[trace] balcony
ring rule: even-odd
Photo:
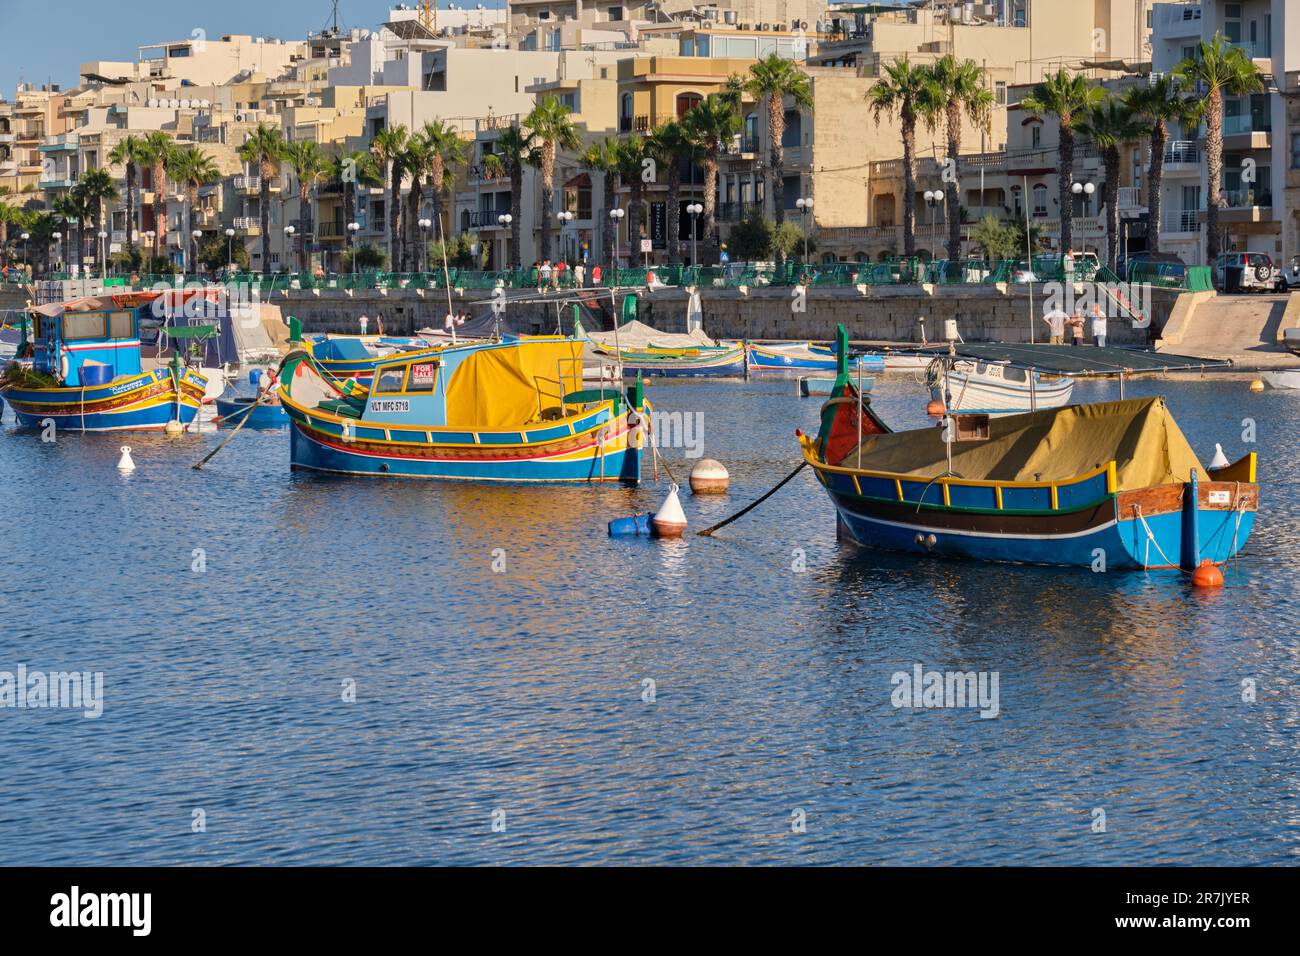
[[[240,175],[233,178],[233,187],[237,192],[247,195],[260,195],[262,183],[261,176]],[[273,193],[282,191],[281,181],[279,177],[274,177],[269,180],[269,191]]]
[[[1254,115],[1246,113],[1224,117],[1223,124],[1224,148],[1234,150],[1267,149],[1271,148],[1271,119],[1266,115]]]
[[[1267,189],[1258,189],[1251,187],[1225,190],[1226,206],[1220,208],[1219,219],[1224,222],[1239,223],[1267,221],[1272,218],[1271,209],[1273,202],[1271,194]]]
[[[1265,39],[1253,42],[1244,40],[1231,43],[1231,46],[1241,49],[1253,60],[1272,60],[1271,43],[1266,37]]]
[[[317,240],[323,242],[332,242],[341,241],[345,238],[346,234],[345,224],[341,221],[323,221],[316,225]]]
[[[261,232],[259,219],[251,217],[236,217],[233,221],[232,226],[237,232],[242,232],[248,236],[260,236]]]
[[[1201,161],[1201,153],[1195,141],[1181,140],[1167,142],[1164,151],[1165,172],[1178,172],[1192,170],[1199,173]],[[1150,149],[1147,155],[1150,160]]]
[[[508,214],[510,210],[506,209],[496,210],[489,209],[487,210],[475,210],[470,212],[470,224],[472,228],[498,228],[499,224],[497,220],[500,215]]]
[[[17,137],[15,133],[9,132],[0,132],[0,143],[12,143],[16,141]]]
[[[1128,186],[1118,188],[1118,205],[1122,215],[1133,216],[1146,209],[1141,200],[1139,187]]]
[[[1162,211],[1161,222],[1161,231],[1164,236],[1169,237],[1176,235],[1194,235],[1199,233],[1202,212],[1198,210],[1178,209],[1166,209]]]
[[[44,179],[39,180],[39,188],[42,190],[49,190],[70,189],[76,185],[76,179],[60,178]]]
[[[764,203],[760,202],[733,202],[718,203],[715,217],[717,222],[730,223],[739,222],[752,212],[762,213]]]
[[[1202,28],[1202,11],[1200,6],[1187,5],[1159,4],[1154,7],[1152,30],[1153,38],[1166,39],[1200,37]]]

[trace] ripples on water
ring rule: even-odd
[[[286,434],[242,432],[202,474],[189,469],[219,438],[130,436],[139,470],[124,478],[114,468],[121,436],[71,436],[51,446],[7,426],[0,436],[0,495],[8,560],[0,666],[104,671],[105,715],[86,721],[79,712],[0,710],[0,864],[61,863],[779,863],[1230,864],[1297,861],[1297,410],[1300,392],[1249,393],[1241,379],[1138,382],[1129,395],[1163,393],[1203,461],[1220,441],[1231,459],[1243,452],[1241,419],[1257,420],[1264,495],[1260,524],[1222,594],[1194,594],[1177,573],[1111,574],[955,563],[840,548],[827,499],[807,473],[717,538],[670,543],[608,539],[604,524],[617,514],[656,507],[664,488],[526,488],[290,476]],[[684,501],[694,529],[705,527],[771,486],[797,463],[794,427],[815,428],[817,401],[797,399],[793,380],[653,385],[659,410],[704,411],[706,450],[733,473],[730,497]],[[999,671],[1001,716],[983,721],[971,710],[894,710],[889,676],[918,663],[940,670]],[[895,428],[924,425],[924,390],[905,374],[877,380],[876,407]],[[1082,382],[1076,400],[1113,397],[1111,385]],[[1257,680],[1258,703],[1242,704],[1240,681]],[[1105,809],[1107,833],[1090,832],[1094,807]],[[807,811],[807,833],[790,832],[794,809]],[[206,811],[207,833],[191,833],[193,809]],[[645,678],[656,681],[657,703],[641,702]],[[356,681],[356,704],[340,702],[346,679]],[[496,808],[507,811],[504,834],[490,828]],[[494,549],[505,549],[506,573],[493,573]],[[206,552],[206,573],[190,571],[197,548]],[[791,571],[799,548],[808,570]]]

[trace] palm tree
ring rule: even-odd
[[[1022,101],[1023,109],[1033,112],[1056,115],[1059,124],[1058,169],[1060,220],[1060,252],[1067,255],[1072,248],[1073,199],[1072,195],[1075,137],[1075,124],[1099,105],[1105,94],[1101,87],[1092,84],[1083,73],[1071,75],[1063,69],[1036,85],[1030,96]]]
[[[404,217],[403,261],[398,271],[413,272],[419,270],[422,258],[419,253],[421,242],[419,222],[423,200],[423,178],[431,163],[431,147],[421,134],[417,133],[410,136],[401,154],[400,165],[404,174],[411,176],[411,186],[407,198],[407,207]]]
[[[178,150],[172,165],[172,176],[179,183],[185,194],[189,211],[190,228],[193,229],[194,217],[198,202],[198,193],[200,188],[220,181],[221,173],[212,157],[195,146]]]
[[[66,266],[71,266],[71,232],[73,223],[78,223],[78,229],[83,210],[82,205],[71,191],[51,201],[51,210],[56,224],[54,231],[60,232],[62,236],[60,256]]]
[[[258,127],[250,134],[238,151],[239,159],[248,164],[258,166],[260,181],[260,217],[262,276],[270,275],[269,237],[270,219],[270,190],[272,177],[278,174],[288,145],[281,130],[260,122]]]
[[[79,197],[90,219],[92,236],[97,242],[101,224],[104,220],[104,206],[106,202],[116,202],[120,196],[112,176],[103,168],[89,170],[83,174],[76,188],[80,193]]]
[[[299,272],[306,272],[310,270],[309,253],[309,243],[313,232],[314,218],[312,205],[315,187],[325,178],[326,160],[317,143],[306,139],[287,144],[285,158],[293,172],[297,183],[299,206],[299,216],[296,239]]]
[[[628,232],[628,267],[633,266],[638,252],[641,232],[645,182],[642,177],[644,169],[643,162],[646,156],[646,140],[640,136],[633,136],[619,141],[618,149],[619,167],[619,175],[621,182],[629,187],[629,199],[627,212]]]
[[[175,142],[166,132],[156,131],[151,133],[144,139],[143,152],[143,162],[150,167],[154,199],[152,205],[154,224],[153,230],[154,236],[151,258],[157,258],[158,243],[165,240],[166,228],[167,174],[175,147]]]
[[[509,177],[511,187],[511,267],[516,270],[522,267],[521,234],[522,179],[524,167],[534,162],[538,149],[533,134],[518,126],[504,128],[498,135],[494,152],[484,158],[483,165],[485,174],[491,178]]]
[[[137,218],[137,194],[138,170],[149,161],[145,140],[135,136],[128,136],[117,144],[107,158],[112,165],[125,165],[126,183],[126,228],[128,252],[133,253],[135,249],[135,233],[138,225]]]
[[[1076,122],[1078,132],[1091,140],[1102,156],[1104,168],[1103,200],[1107,214],[1107,262],[1113,272],[1118,266],[1120,218],[1118,196],[1122,148],[1139,140],[1145,132],[1145,126],[1120,99],[1109,97]]]
[[[594,198],[593,211],[603,212],[611,208],[610,201],[616,193],[619,166],[618,139],[607,137],[601,141],[590,145],[580,159],[580,164],[589,171],[601,174],[602,186],[598,201]],[[614,228],[603,220],[599,223],[603,240],[600,261],[608,264],[614,261],[613,250]]]
[[[1223,120],[1225,95],[1242,96],[1264,90],[1262,76],[1244,49],[1230,44],[1217,32],[1211,41],[1200,42],[1195,56],[1180,63],[1175,69],[1175,76],[1189,87],[1197,87],[1203,105],[1206,128],[1206,159],[1208,175],[1208,189],[1206,222],[1208,263],[1213,264],[1220,252],[1219,217],[1223,176]]]
[[[963,113],[978,128],[989,130],[994,97],[984,84],[983,70],[972,60],[959,61],[949,53],[936,61],[930,69],[933,88],[931,96],[942,108],[946,122],[947,160],[951,175],[945,177],[946,207],[948,213],[949,235],[947,243],[947,256],[950,261],[959,260],[961,252],[960,182],[957,174],[961,149]]]
[[[742,123],[736,104],[739,100],[715,93],[690,110],[683,121],[691,137],[699,148],[703,169],[703,227],[705,242],[705,260],[711,264],[717,262],[719,247],[716,231],[717,195],[717,181],[720,155],[729,147],[734,137],[741,131]]]
[[[667,168],[667,187],[666,218],[668,261],[670,265],[676,265],[680,261],[679,236],[681,170],[683,161],[698,162],[703,152],[684,124],[679,122],[669,121],[657,125],[646,138],[646,148],[660,166]]]
[[[0,261],[3,261],[7,248],[9,238],[8,231],[10,222],[16,221],[16,214],[18,210],[5,201],[5,197],[9,196],[12,192],[11,187],[0,185]]]
[[[372,138],[371,151],[389,179],[389,250],[391,266],[396,270],[400,249],[400,201],[403,172],[401,166],[401,156],[406,147],[409,134],[405,126],[399,125],[381,130]]]
[[[779,226],[785,219],[783,188],[785,109],[785,97],[791,98],[796,108],[809,113],[813,107],[810,82],[807,75],[790,60],[773,53],[751,65],[748,77],[744,84],[744,90],[757,99],[766,99],[768,114],[768,128],[770,139],[769,192],[773,205],[775,222]]]
[[[929,72],[925,67],[913,65],[907,57],[903,56],[884,66],[884,75],[867,90],[866,96],[877,127],[883,114],[896,114],[899,118],[903,151],[902,157],[904,178],[903,195],[903,255],[910,259],[916,255],[915,228],[915,203],[916,181],[915,176],[916,126],[919,119],[931,124],[935,105]]]
[[[1161,75],[1152,77],[1150,83],[1134,86],[1125,92],[1124,101],[1132,113],[1150,127],[1150,158],[1147,183],[1149,216],[1147,233],[1148,247],[1153,251],[1159,251],[1162,222],[1162,188],[1166,146],[1169,138],[1169,123],[1176,123],[1184,127],[1197,121],[1196,115],[1200,109],[1200,103],[1184,97],[1182,84],[1175,78]]]
[[[424,124],[421,134],[429,148],[429,161],[426,171],[426,185],[429,189],[432,208],[432,218],[435,225],[435,239],[445,238],[445,231],[442,221],[442,203],[444,191],[451,188],[454,182],[456,168],[465,165],[468,155],[468,144],[460,136],[455,128],[447,125],[441,119]]]
[[[339,154],[331,160],[329,174],[332,180],[340,183],[343,189],[344,209],[344,219],[343,230],[348,243],[355,241],[352,232],[346,226],[355,221],[357,209],[357,189],[361,186],[384,186],[383,172],[378,168],[374,154],[367,151],[354,151]]]
[[[541,259],[550,260],[551,218],[554,213],[554,170],[558,149],[574,151],[582,145],[572,118],[572,110],[552,95],[546,95],[532,110],[523,121],[538,143],[542,184]]]

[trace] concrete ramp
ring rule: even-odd
[[[1174,348],[1183,353],[1232,360],[1239,368],[1300,366],[1300,356],[1293,355],[1279,343],[1285,322],[1293,321],[1300,326],[1300,297],[1295,308],[1288,308],[1292,297],[1287,294],[1274,295],[1243,295],[1207,296],[1195,303],[1194,310],[1188,310],[1174,341],[1165,342],[1162,347]]]

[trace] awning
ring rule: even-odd
[[[1031,344],[974,343],[956,345],[955,351],[958,356],[986,362],[1004,362],[1014,367],[1043,371],[1069,376],[1110,376],[1128,373],[1171,371],[1186,371],[1230,367],[1230,361],[1181,355],[1150,350],[1107,347]],[[948,350],[948,345],[938,345],[910,350],[915,354],[944,355]]]

